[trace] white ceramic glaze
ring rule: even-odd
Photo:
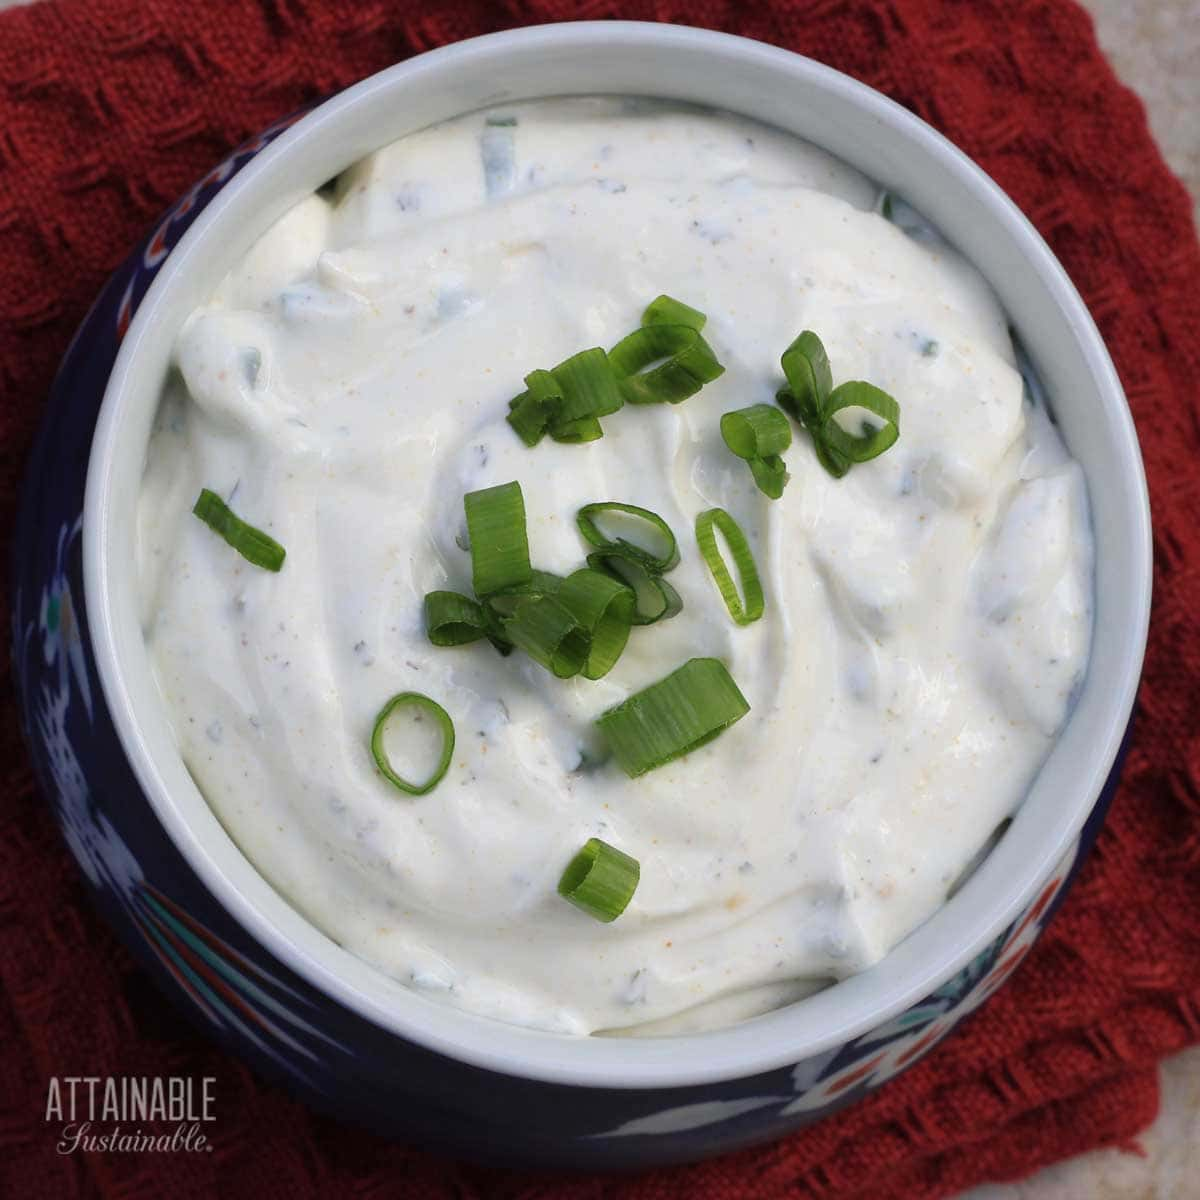
[[[84,523],[85,588],[91,635],[106,698],[133,769],[167,832],[217,899],[270,951],[332,997],[402,1037],[459,1059],[505,1073],[580,1085],[662,1088],[746,1076],[814,1056],[871,1029],[932,991],[1001,931],[1030,900],[1074,840],[1100,792],[1129,719],[1145,646],[1150,588],[1149,516],[1144,477],[1132,422],[1111,362],[1080,298],[1042,240],[1005,195],[959,151],[912,115],[866,87],[811,61],[754,42],[685,27],[588,22],[515,31],[449,46],[385,71],[329,101],[282,135],[224,187],[173,251],[135,315],[109,382],[91,453]],[[1096,538],[1097,595],[1092,660],[1076,709],[1003,841],[954,898],[877,966],[806,1000],[730,1029],[681,1037],[629,1040],[571,1038],[504,1025],[432,1003],[347,953],[306,922],[260,877],[222,829],[182,764],[158,696],[137,617],[133,519],[150,426],[177,329],[263,230],[296,201],[378,145],[455,114],[502,100],[585,93],[651,95],[711,104],[768,121],[824,147],[912,202],[983,271],[1000,297],[1044,382],[1065,439],[1088,476]]]

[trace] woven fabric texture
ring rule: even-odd
[[[58,360],[96,290],[156,214],[236,143],[294,108],[418,51],[487,30],[553,20],[620,16],[704,25],[749,35],[811,55],[884,91],[948,134],[1008,190],[1052,245],[1090,306],[1115,359],[1141,432],[1156,521],[1154,622],[1134,745],[1111,817],[1066,905],[1010,984],[954,1037],[907,1074],[849,1111],[779,1144],[698,1166],[634,1177],[567,1177],[486,1171],[415,1152],[318,1117],[216,1051],[168,1008],[88,906],[79,876],[32,782],[10,698],[0,701],[3,825],[0,865],[0,1194],[26,1199],[78,1197],[403,1197],[602,1200],[923,1198],[948,1195],[978,1180],[1014,1178],[1050,1161],[1102,1144],[1128,1145],[1157,1111],[1156,1059],[1200,1038],[1200,678],[1200,391],[1200,255],[1185,193],[1160,160],[1139,102],[1111,74],[1084,13],[1068,0],[789,0],[754,6],[711,0],[502,0],[138,0],[46,0],[0,15],[0,530],[11,528],[18,476]],[[49,1075],[216,1075],[217,1111],[213,1154],[57,1156],[44,1115]]]

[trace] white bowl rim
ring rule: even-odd
[[[948,140],[898,104],[831,68],[782,49],[728,34],[682,26],[635,22],[574,22],[504,31],[442,47],[390,67],[329,99],[277,138],[223,187],[168,256],[130,323],[109,380],[93,440],[84,508],[84,584],[89,626],[101,685],[126,756],[168,836],[213,896],[253,938],[315,988],[375,1024],[411,1042],[481,1068],[552,1083],[627,1089],[683,1087],[745,1077],[795,1064],[856,1038],[930,995],[1013,921],[1070,852],[1116,758],[1132,712],[1148,627],[1151,549],[1148,497],[1132,420],[1113,366],[1091,317],[1065,272],[1031,224],[991,179]],[[816,996],[734,1027],[706,1033],[638,1039],[574,1038],[509,1026],[427,1000],[348,955],[270,890],[235,848],[240,865],[190,824],[176,804],[141,730],[120,656],[111,586],[111,459],[125,419],[125,400],[138,369],[138,350],[167,293],[233,204],[308,137],[335,124],[340,115],[384,90],[410,85],[452,63],[478,66],[520,48],[549,55],[594,46],[612,54],[624,46],[648,46],[661,55],[688,52],[782,73],[816,86],[838,102],[866,111],[969,189],[1012,239],[1014,247],[1073,329],[1116,443],[1130,523],[1128,622],[1118,658],[1088,735],[1092,756],[1079,768],[1074,795],[1061,798],[1044,837],[1031,847],[1012,837],[1022,817],[958,895],[877,966]]]

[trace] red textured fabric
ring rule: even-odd
[[[1063,910],[1015,978],[965,1029],[906,1075],[851,1110],[779,1144],[695,1167],[616,1179],[487,1172],[410,1151],[318,1117],[218,1053],[168,1010],[87,905],[79,877],[30,778],[10,699],[0,702],[3,826],[0,868],[0,1194],[16,1197],[320,1197],[542,1198],[918,1200],[951,1194],[976,1181],[1017,1177],[1042,1164],[1098,1145],[1128,1145],[1157,1111],[1156,1059],[1200,1038],[1200,725],[1197,721],[1200,473],[1200,257],[1186,196],[1154,148],[1140,103],[1118,83],[1097,48],[1087,16],[1067,0],[778,0],[769,6],[694,0],[572,3],[568,0],[343,0],[50,0],[0,15],[0,529],[11,526],[17,477],[57,362],[93,294],[155,214],[237,142],[297,106],[424,48],[497,28],[564,18],[626,16],[700,24],[740,32],[807,53],[883,90],[946,132],[1005,187],[1049,240],[1089,304],[1111,349],[1139,425],[1155,511],[1155,612],[1135,743],[1110,820]],[[217,1118],[211,1155],[57,1156],[43,1116],[50,1074],[216,1075]]]

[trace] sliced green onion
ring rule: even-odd
[[[758,488],[771,499],[779,499],[790,476],[779,453],[790,446],[792,437],[790,424],[786,416],[777,408],[768,404],[760,404],[727,413],[722,416],[720,426],[723,439],[732,453],[747,461]]]
[[[755,563],[746,537],[734,519],[724,509],[714,508],[699,514],[696,519],[695,532],[702,556],[735,623],[745,625],[757,620],[763,615],[765,605],[763,591]],[[740,595],[717,544],[716,529],[723,535],[732,555],[741,586]]]
[[[425,594],[424,607],[426,632],[431,643],[440,647],[452,647],[466,644],[487,636],[490,630],[490,623],[483,607],[475,601],[463,594],[447,591],[436,591]]]
[[[465,494],[464,501],[473,574],[473,588],[476,596],[482,599],[499,590],[528,582],[531,576],[523,496],[519,483],[513,482]]]
[[[590,503],[578,510],[576,521],[581,535],[593,547],[600,551],[620,551],[624,556],[640,560],[651,572],[664,573],[672,569],[679,561],[677,541],[668,524],[653,511],[634,505],[612,501]],[[605,536],[598,526],[597,517],[606,512],[621,513],[646,523],[662,538],[666,546],[664,552],[657,555],[642,545],[630,541],[623,537],[610,538]]]
[[[635,607],[632,621],[633,625],[650,625],[676,616],[682,609],[682,601],[676,589],[658,574],[647,567],[642,559],[629,556],[625,551],[596,551],[587,556],[588,566],[607,572],[633,590],[635,600]]]
[[[503,628],[507,639],[559,678],[569,678],[579,673],[588,659],[590,638],[588,632],[574,612],[553,595],[536,595],[521,599],[511,616],[503,620]]]
[[[437,702],[422,694],[413,692],[402,692],[390,698],[376,717],[370,743],[371,752],[379,772],[399,790],[410,795],[423,795],[433,790],[446,774],[454,751],[455,737],[453,722],[445,710]],[[384,745],[384,737],[388,720],[397,709],[406,706],[414,706],[431,715],[442,733],[442,750],[437,764],[429,778],[421,783],[409,782],[396,772],[388,759]]]
[[[432,593],[426,596],[426,625],[431,641],[438,645],[458,645],[475,639],[467,636],[475,628],[474,638],[486,637],[502,656],[509,656],[514,648],[503,627],[503,618],[511,616],[522,597],[554,594],[562,582],[561,577],[533,569],[530,579],[525,583],[508,587],[489,596],[484,603],[477,605],[478,612],[461,606],[451,607],[449,601],[438,600],[433,611],[434,618],[443,616],[448,627],[440,632],[445,640],[461,632],[462,641],[438,640],[433,635],[434,624],[431,619],[430,602],[433,596],[448,595],[469,604],[476,603],[454,593]],[[463,614],[461,631],[455,628],[453,621],[456,611]]]
[[[849,381],[834,389],[828,358],[820,339],[814,332],[805,330],[788,348],[780,359],[788,385],[777,393],[778,404],[808,430],[819,460],[828,472],[835,477],[843,477],[853,464],[868,461],[886,451],[899,437],[899,406],[893,397],[873,385],[860,381]],[[855,407],[863,408],[880,418],[881,425],[869,428],[864,421],[864,432],[856,435],[846,430],[835,418],[836,412]]]
[[[557,442],[572,443],[591,441],[603,435],[598,418],[618,410],[624,402],[606,353],[602,348],[592,348],[572,356],[550,370],[535,370],[525,377],[526,391],[510,401],[508,421],[527,446],[534,446],[547,431]]]
[[[824,420],[821,432],[827,447],[855,463],[865,462],[881,454],[897,441],[899,434],[899,405],[889,394],[866,382],[852,381],[841,384],[829,395],[823,410]],[[865,429],[861,435],[851,434],[835,418],[833,414],[851,408],[861,408],[879,417],[882,424],[872,429]]]
[[[532,596],[556,595],[563,582],[563,577],[537,569],[533,569],[528,580],[523,583],[502,589],[488,598],[487,607],[502,617],[510,616],[522,598]]]
[[[759,489],[770,499],[779,499],[782,495],[790,476],[783,459],[777,455],[772,455],[765,458],[755,458],[748,462],[753,477]]]
[[[640,866],[637,860],[600,839],[591,838],[573,858],[564,871],[557,886],[559,894],[586,913],[605,923],[613,921],[626,909],[639,883]]]
[[[660,681],[635,694],[600,716],[596,723],[605,735],[617,762],[632,778],[670,762],[709,742],[748,712],[750,707],[722,662],[713,658],[694,658]]]
[[[819,337],[813,331],[805,330],[790,344],[781,357],[781,363],[788,386],[777,394],[777,400],[785,410],[790,412],[796,420],[812,431],[818,426],[824,402],[832,389],[832,374],[827,354]]]
[[[706,314],[662,293],[652,301],[644,311],[641,320],[643,326],[655,324],[670,324],[687,326],[699,332],[703,330],[707,320]]]
[[[836,478],[844,476],[853,464],[851,460],[824,440],[819,434],[814,436],[814,449],[818,459],[830,475]]]
[[[626,400],[635,403],[678,402],[698,392],[704,383],[719,377],[724,370],[700,332],[707,320],[704,313],[662,294],[644,310],[641,328],[621,341],[608,353],[596,347],[571,356],[549,371],[537,369],[525,377],[526,390],[509,401],[508,422],[527,446],[535,446],[547,432],[557,441],[567,443],[591,442],[604,434],[598,418],[618,410]]]
[[[596,347],[579,352],[555,366],[550,373],[559,391],[560,404],[550,428],[552,435],[558,430],[569,430],[574,422],[584,419],[601,417],[617,411],[623,406],[623,399],[606,353],[602,348]]]
[[[217,533],[244,558],[252,564],[273,572],[279,572],[284,562],[287,553],[281,545],[265,533],[241,520],[218,495],[207,488],[203,488],[193,508],[193,513]]]
[[[515,592],[494,596],[490,604],[505,614],[501,620],[504,638],[562,679],[582,672],[587,679],[599,679],[614,666],[627,642],[634,613],[634,592],[606,572],[583,567],[564,579],[541,572],[534,573],[542,579],[531,583],[522,595]]]
[[[634,331],[610,350],[609,357],[625,400],[632,404],[677,403],[697,393],[705,383],[717,379],[724,371],[711,348],[695,327],[683,324],[651,324]]]
[[[530,447],[537,445],[547,431],[554,409],[557,405],[557,392],[547,394],[541,389],[535,390],[531,383],[535,376],[550,374],[538,371],[526,376],[527,390],[510,401],[507,421],[525,444]]]
[[[720,426],[722,437],[730,451],[742,459],[749,460],[777,455],[790,446],[792,438],[791,428],[786,416],[777,408],[769,404],[758,404],[747,408],[726,413],[721,417]]]
[[[555,426],[551,431],[551,436],[554,441],[564,444],[580,444],[596,440],[603,436],[603,429],[598,419],[594,417],[583,417]]]
[[[580,627],[587,634],[587,656],[582,668],[583,677],[593,680],[603,677],[618,660],[627,643],[634,615],[635,599],[632,590],[605,572],[582,567],[564,580],[555,598],[574,615]]]

